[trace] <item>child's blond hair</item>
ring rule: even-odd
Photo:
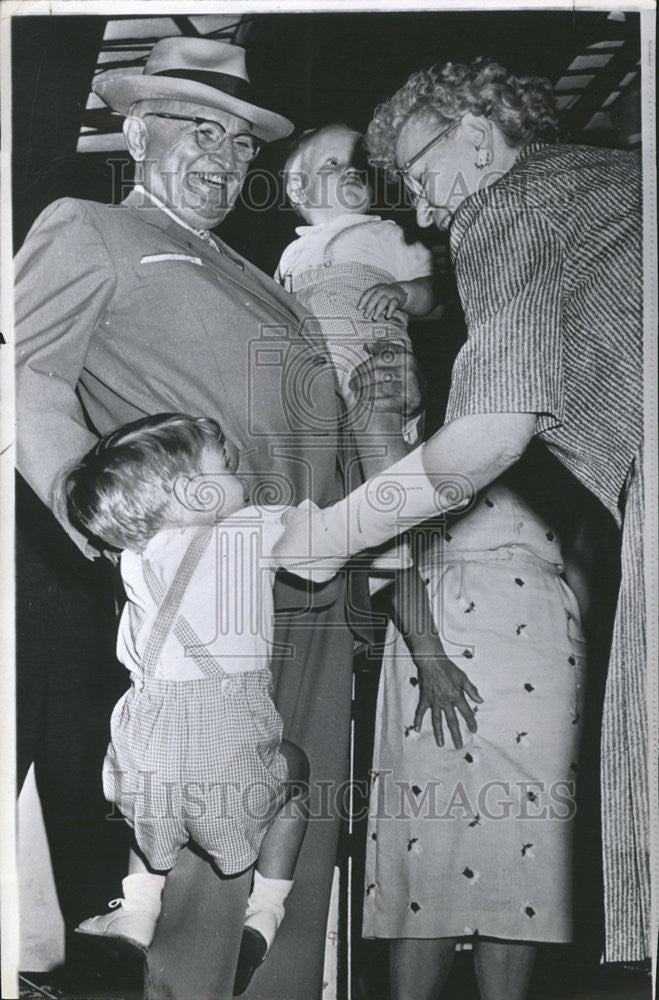
[[[106,434],[82,460],[62,476],[56,488],[56,506],[76,527],[93,540],[115,548],[142,551],[150,540],[163,526],[177,476],[197,473],[203,449],[212,441],[223,443],[224,437],[218,423],[212,419],[176,413],[166,413],[140,419]]]

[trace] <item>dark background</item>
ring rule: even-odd
[[[460,13],[277,14],[252,16],[246,43],[249,74],[267,106],[288,116],[299,130],[339,120],[363,132],[376,105],[394,92],[413,71],[443,60],[464,61],[479,55],[492,56],[517,73],[547,76],[554,84],[588,44],[614,35],[627,39],[625,50],[566,116],[566,129],[576,141],[584,139],[582,128],[627,69],[634,68],[640,52],[638,14],[627,14],[624,24],[609,21],[604,13],[524,11]],[[17,17],[12,22],[14,126],[13,159],[15,245],[19,245],[38,212],[55,198],[68,195],[110,203],[120,199],[120,162],[130,163],[126,153],[75,154],[76,140],[107,18],[92,16]],[[252,219],[247,227],[240,206],[223,227],[223,236],[271,273],[295,223],[291,209],[262,213],[257,227]],[[264,150],[255,165],[259,170],[282,168],[286,140]]]
[[[112,658],[114,624],[108,614],[110,586],[106,567],[86,562],[26,486],[19,481],[17,496],[19,716],[23,721],[19,750],[20,776],[34,758],[41,796],[49,801],[46,818],[62,908],[69,929],[85,916],[104,910],[106,901],[116,895],[126,847],[119,832],[89,818],[101,810],[97,779],[106,743],[110,706],[125,687],[124,672]],[[638,15],[627,15],[625,25],[611,25],[602,13],[527,11],[463,13],[276,14],[253,16],[247,37],[248,69],[266,105],[290,118],[299,130],[339,120],[364,131],[377,104],[394,92],[414,70],[448,58],[459,62],[480,55],[493,56],[516,73],[547,76],[554,84],[586,46],[617,31],[627,39],[624,65],[613,67],[619,79],[638,59]],[[12,18],[13,118],[13,213],[15,250],[41,209],[63,195],[116,203],[126,193],[133,172],[125,152],[76,154],[76,143],[107,18],[94,16],[16,17]],[[593,576],[599,616],[592,624],[593,650],[577,844],[576,946],[553,949],[538,963],[533,997],[577,997],[574,984],[604,982],[598,966],[602,936],[598,774],[600,710],[616,580],[615,533],[608,518],[540,448],[520,472],[526,489],[560,518],[576,509],[586,511],[601,545]],[[241,202],[221,228],[222,238],[271,274],[283,248],[293,237],[297,218],[273,189],[264,190],[259,171],[277,176],[286,155],[287,140],[266,148],[255,163],[256,174]],[[419,231],[409,210],[389,213],[435,250],[442,273],[443,311],[431,321],[414,323],[410,332],[429,380],[430,430],[441,422],[453,358],[464,338],[464,325],[446,261],[444,239],[435,231]],[[353,996],[377,1000],[386,996],[385,951],[381,942],[359,942],[362,849],[360,830],[344,841],[344,855],[351,854],[355,867],[352,914],[343,902],[342,922],[353,919]],[[357,773],[368,772],[378,669],[362,657],[357,669]],[[604,76],[565,118],[564,133],[573,140],[625,145],[624,135],[585,133],[583,127],[616,83]],[[78,848],[85,839],[93,849],[86,861],[58,846],[75,832]],[[454,995],[471,997],[474,983],[461,979],[459,962]],[[70,789],[62,791],[62,769],[75,785],[73,814]],[[645,996],[607,990],[606,996]],[[269,210],[254,208],[267,199]]]

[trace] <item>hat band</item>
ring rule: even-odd
[[[164,70],[151,74],[155,76],[177,78],[206,85],[231,96],[249,103],[251,99],[251,89],[250,84],[238,77],[232,75],[219,72],[187,70]]]

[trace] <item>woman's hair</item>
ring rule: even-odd
[[[198,472],[201,454],[210,441],[223,442],[224,438],[218,423],[210,418],[194,417],[178,413],[166,413],[140,419],[105,435],[80,462],[62,475],[55,489],[55,508],[86,535],[118,549],[142,550],[163,525],[177,476]]]
[[[441,126],[456,122],[467,112],[486,117],[497,124],[510,146],[521,146],[536,138],[555,139],[557,114],[551,85],[548,80],[538,77],[515,77],[493,60],[479,57],[469,65],[447,63],[416,72],[407,81],[391,98],[377,107],[366,134],[366,141],[371,163],[389,168],[395,165],[395,146],[404,125],[411,116],[418,114]]]

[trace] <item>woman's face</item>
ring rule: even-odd
[[[411,183],[418,224],[423,228],[433,224],[439,229],[446,229],[455,211],[466,198],[488,183],[488,175],[476,167],[476,150],[473,138],[463,121],[411,165],[407,173]],[[412,117],[405,123],[396,145],[396,161],[399,169],[403,168],[409,160],[415,157],[421,149],[448,128],[424,116],[417,115]]]

